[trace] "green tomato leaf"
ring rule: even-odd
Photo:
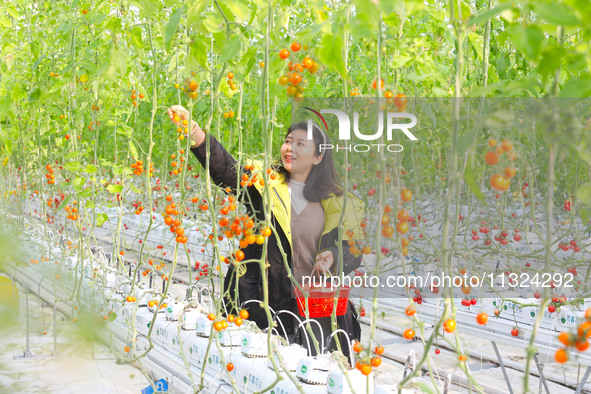
[[[12,24],[9,18],[5,16],[0,16],[0,25],[3,27],[7,28],[11,28],[12,26]]]
[[[85,172],[89,174],[97,172],[97,168],[94,166],[89,164],[89,165],[86,166],[85,171]]]
[[[116,130],[117,133],[127,136],[129,138],[131,138],[133,133],[133,129],[129,126],[127,124],[121,123],[117,129]]]
[[[69,171],[76,172],[81,170],[82,169],[82,165],[79,162],[71,161],[64,164],[64,168]]]
[[[224,20],[222,16],[216,13],[206,13],[203,21],[203,25],[206,30],[212,33],[218,33],[224,31]]]
[[[12,140],[8,139],[7,138],[4,142],[6,150],[9,155],[12,155]]]
[[[206,4],[204,0],[199,0],[197,1],[191,1],[188,9],[187,16],[187,24],[191,27],[196,28],[201,20],[203,10]]]
[[[525,55],[528,60],[532,61],[537,60],[541,48],[542,42],[544,39],[544,34],[534,25],[525,26],[520,23],[517,23],[510,26],[508,29],[513,45]]]
[[[172,14],[170,19],[166,25],[164,35],[164,40],[165,50],[169,50],[171,41],[178,28],[180,21],[181,17],[185,10],[185,5],[179,8]]]
[[[31,89],[28,93],[28,101],[30,102],[34,102],[38,101],[40,96],[41,96],[41,89],[37,88],[33,88],[35,89]]]
[[[553,1],[552,3],[535,0],[530,2],[530,4],[533,8],[536,14],[552,24],[566,26],[575,26],[581,24],[573,11],[564,4],[559,2]]]
[[[132,183],[129,184],[131,190],[136,193],[139,194],[143,193],[142,192],[142,190],[137,187]]]
[[[111,49],[110,54],[110,65],[111,69],[123,75],[126,72],[127,68],[126,55],[124,51],[119,47],[114,45]]]
[[[503,3],[496,6],[496,7],[492,8],[472,17],[465,23],[469,26],[473,25],[477,25],[487,20],[495,17],[505,10],[512,8],[512,3],[508,2],[507,3]]]
[[[139,156],[136,148],[133,142],[130,140],[129,142],[130,154],[133,158],[133,159],[137,161]]]
[[[538,66],[538,71],[542,76],[546,77],[553,74],[563,63],[567,52],[565,48],[561,46],[552,46],[548,48],[545,48],[542,54],[541,59]]]
[[[515,115],[512,111],[499,110],[495,112],[488,115],[484,120],[484,126],[491,128],[504,128],[514,124],[515,120]]]
[[[160,0],[140,0],[134,2],[139,5],[140,11],[140,18],[151,18],[155,16],[158,12],[160,8]]]
[[[108,220],[108,216],[107,215],[103,213],[100,213],[96,215],[96,226],[100,227]],[[113,313],[108,317],[110,318],[114,313]],[[113,317],[113,319],[111,321],[115,319]]]
[[[559,97],[587,97],[591,96],[591,78],[580,78],[576,77],[567,81],[562,89],[559,94]]]
[[[104,26],[105,29],[111,30],[115,34],[121,31],[122,29],[122,23],[120,18],[116,16],[112,16],[107,22]]]
[[[85,208],[88,209],[94,209],[96,206],[96,204],[94,203],[95,202],[90,200],[85,203]]]
[[[350,24],[351,33],[355,39],[367,38],[368,39],[372,38],[375,31],[377,31],[379,18],[380,13],[376,5],[376,3],[369,0],[355,0],[355,8],[358,10],[352,18]]]
[[[324,34],[322,38],[321,45],[317,52],[320,61],[324,64],[338,73],[341,77],[345,78],[347,73],[343,59],[343,44],[342,37],[329,34]]]
[[[466,168],[464,174],[464,180],[470,189],[479,200],[486,206],[485,198],[475,177],[471,162],[471,158],[469,158],[467,162]]]
[[[584,209],[584,208],[579,210],[579,213],[583,223],[588,223],[590,219],[590,213],[588,209]]]
[[[132,28],[127,31],[128,41],[129,42],[134,46],[139,49],[141,49],[144,47],[144,43],[142,37],[142,32],[141,27],[137,26]]]
[[[241,48],[240,37],[234,36],[227,42],[221,55],[219,61],[221,63],[225,63],[231,59],[237,56]]]
[[[79,155],[80,152],[78,151],[73,151],[69,153],[64,157],[64,161],[69,161],[75,158]]]
[[[108,316],[108,320],[111,322],[115,320],[116,320],[117,316],[118,315],[114,312],[110,312]]]
[[[483,48],[484,40],[483,36],[474,32],[472,32],[468,34],[468,36],[469,40],[477,54],[480,61],[482,61],[483,55]]]
[[[230,12],[230,16],[232,14],[236,21],[240,23],[244,23],[248,21],[250,17],[251,12],[251,8],[249,3],[245,0],[228,0],[223,3]]]
[[[578,199],[582,201],[585,205],[591,206],[591,182],[587,182],[579,187],[575,194],[577,198]]]
[[[11,6],[7,8],[7,10],[8,14],[16,20],[20,19],[19,18],[19,15],[17,9],[12,6]]]
[[[107,186],[107,190],[112,194],[116,194],[121,193],[123,189],[123,185],[119,185],[111,184]]]
[[[257,60],[256,56],[258,48],[252,46],[247,52],[240,57],[241,59],[239,65],[237,69],[241,76],[244,76],[248,74]]]
[[[194,37],[190,45],[190,55],[189,59],[192,64],[197,64],[207,70],[207,50],[204,43],[200,37]],[[189,67],[192,69],[197,67]]]
[[[65,206],[69,203],[71,199],[71,195],[68,195],[60,204],[57,209],[58,211],[64,209]]]
[[[89,189],[83,190],[77,193],[77,196],[80,198],[88,198],[92,196],[93,195],[93,191],[90,187]]]

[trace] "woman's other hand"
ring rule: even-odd
[[[173,105],[166,111],[171,121],[176,125],[180,127],[188,127],[191,135],[191,139],[193,147],[201,145],[205,139],[205,134],[198,124],[192,120],[189,122],[189,113],[187,109],[180,105]],[[186,125],[182,124],[186,122]]]
[[[317,271],[322,272],[327,271],[331,268],[334,263],[334,256],[331,250],[324,250],[316,256],[315,266],[314,267]]]

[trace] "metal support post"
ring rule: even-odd
[[[509,393],[513,394],[513,392],[509,378],[503,362],[500,353],[496,344],[496,342],[492,341],[491,341],[493,348],[497,358],[503,374],[508,387]]]

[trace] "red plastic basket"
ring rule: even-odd
[[[338,297],[336,312],[337,317],[345,314],[347,310],[350,287],[341,286],[338,296],[336,289],[326,288],[303,288],[309,293],[307,300],[308,303],[309,317],[327,317],[332,315],[334,304],[334,299]],[[295,288],[298,310],[299,314],[304,317],[306,316],[306,298],[302,292],[297,288]]]

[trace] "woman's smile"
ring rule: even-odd
[[[307,133],[305,130],[297,129],[287,135],[284,142],[281,147],[281,158],[284,168],[289,172],[292,179],[299,182],[305,183],[308,175],[313,167],[321,162],[321,156],[315,150],[315,145],[314,141],[307,138]]]

